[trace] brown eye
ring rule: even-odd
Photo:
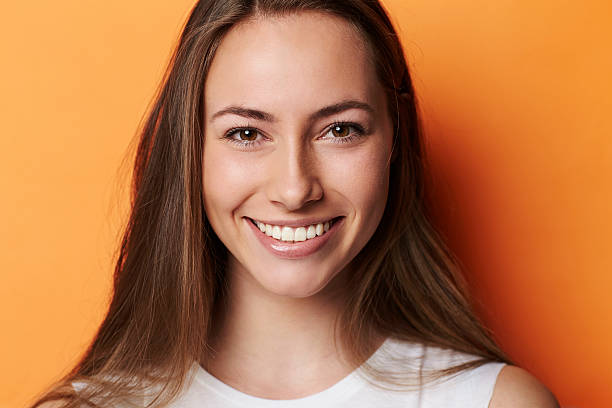
[[[238,136],[240,140],[247,141],[252,141],[256,140],[257,136],[257,131],[252,129],[240,129],[238,132]]]
[[[341,125],[335,125],[331,130],[334,137],[338,137],[340,138],[347,137],[349,134],[349,126]]]

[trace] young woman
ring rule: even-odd
[[[371,0],[202,0],[194,7],[159,93],[143,128],[135,164],[132,210],[116,266],[113,297],[108,313],[88,351],[69,375],[34,406],[72,406],[273,407],[558,407],[553,395],[527,372],[512,365],[473,313],[454,260],[428,220],[423,195],[423,149],[411,79],[399,40],[381,5]]]

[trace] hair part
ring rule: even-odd
[[[46,401],[62,399],[67,407],[107,407],[116,403],[164,406],[176,397],[186,382],[194,360],[204,364],[210,353],[209,339],[217,307],[227,294],[224,273],[227,251],[205,218],[202,195],[203,95],[206,76],[216,51],[225,34],[235,25],[253,18],[288,15],[305,11],[317,11],[344,18],[362,35],[387,98],[387,106],[394,130],[393,154],[390,163],[390,188],[384,215],[372,238],[350,264],[349,298],[337,321],[337,333],[354,367],[362,364],[369,356],[373,340],[380,335],[475,354],[480,359],[431,374],[430,379],[441,378],[492,361],[510,362],[475,315],[457,261],[431,223],[426,210],[424,191],[424,151],[416,100],[408,68],[398,36],[381,3],[371,0],[201,0],[192,10],[146,119],[138,132],[139,140],[134,163],[130,214],[119,248],[114,273],[114,291],[107,313],[92,342],[76,366],[47,393],[33,404],[33,408]],[[406,375],[395,376],[381,368],[363,366],[378,383],[407,384]],[[71,386],[76,383],[84,385],[78,393]]]

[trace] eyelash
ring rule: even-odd
[[[329,133],[335,126],[348,127],[353,129],[349,136],[330,138],[335,143],[341,144],[350,143],[366,135],[366,132],[362,126],[353,122],[337,121],[328,126],[325,134]],[[254,130],[264,137],[256,128],[247,125],[242,127],[235,127],[227,131],[223,138],[229,142],[236,144],[244,148],[249,148],[254,147],[262,142],[261,140],[245,141],[233,139],[233,135],[242,130]]]

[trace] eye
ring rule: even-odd
[[[347,122],[337,122],[332,124],[323,138],[324,139],[328,139],[332,142],[337,143],[347,143],[352,141],[365,135],[364,129],[359,125],[355,123]]]
[[[224,140],[235,145],[240,148],[245,149],[252,149],[257,147],[261,144],[265,142],[267,138],[258,130],[252,127],[247,126],[245,127],[236,127],[231,129],[227,131],[223,137]]]
[[[242,142],[251,142],[255,141],[258,137],[259,133],[256,129],[248,128],[240,128],[229,131],[226,137],[235,141]]]

